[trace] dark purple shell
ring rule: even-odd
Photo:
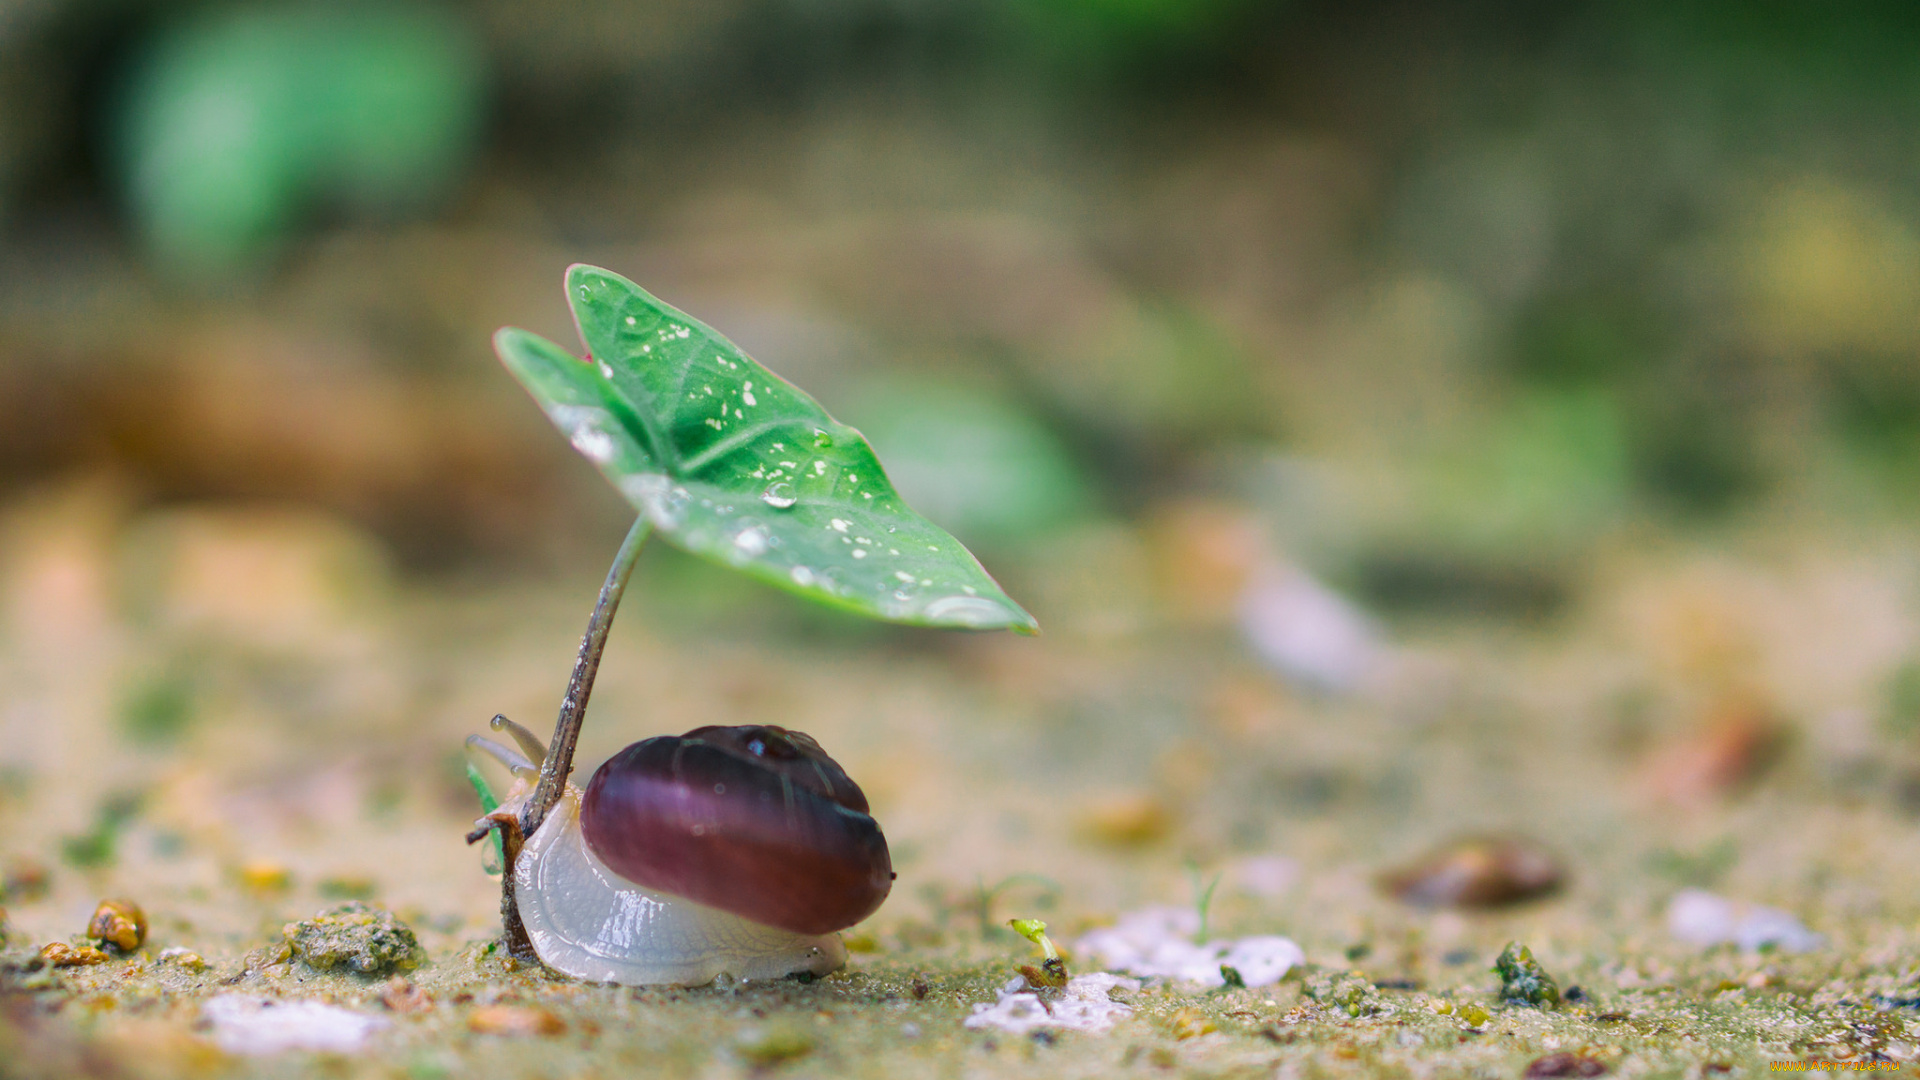
[[[797,933],[822,934],[850,927],[877,909],[889,893],[893,877],[888,847],[860,789],[811,737],[772,726],[702,727],[679,737],[657,737],[633,744],[601,765],[585,788],[580,817],[587,845],[604,864],[628,881]]]

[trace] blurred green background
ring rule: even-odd
[[[580,513],[618,514],[491,366],[485,334],[504,321],[564,330],[555,281],[576,258],[613,265],[719,326],[872,433],[910,491],[965,539],[1012,553],[1089,519],[1131,519],[1195,493],[1256,506],[1299,559],[1384,611],[1542,614],[1575,593],[1594,552],[1648,528],[1689,534],[1792,520],[1911,521],[1920,469],[1920,245],[1914,226],[1920,164],[1920,18],[1905,4],[1378,4],[875,0],[369,6],[9,0],[0,24],[0,492],[104,472],[144,504],[255,496],[311,504],[369,531],[416,571],[553,556]],[[1307,471],[1317,497],[1279,479]]]

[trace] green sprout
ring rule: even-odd
[[[1203,944],[1208,940],[1210,908],[1217,888],[1223,877],[1223,872],[1217,873],[1202,886],[1200,869],[1197,864],[1189,862],[1187,868],[1190,885],[1193,891],[1198,918],[1198,927],[1196,943]]]
[[[535,833],[563,792],[608,631],[642,546],[650,536],[809,600],[875,619],[922,626],[1036,633],[1038,623],[1006,594],[958,540],[904,504],[862,433],[837,421],[807,394],[764,368],[722,335],[610,271],[577,264],[566,273],[566,295],[588,355],[583,359],[524,329],[502,328],[493,340],[500,359],[578,452],[590,460],[638,513],[602,586],[533,789],[511,822],[495,811],[468,837],[474,843],[492,831],[502,842],[503,916],[508,946],[517,957],[535,956],[513,899],[514,867],[523,839]],[[499,720],[527,750],[527,769],[534,769],[538,743],[524,727]]]
[[[1065,962],[1046,932],[1046,924],[1041,920],[1015,918],[1008,921],[1007,925],[1023,937],[1037,945],[1043,950],[1044,958],[1038,968],[1031,965],[1021,965],[1018,969],[1031,985],[1037,988],[1063,989],[1070,980]]]

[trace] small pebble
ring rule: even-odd
[[[44,946],[40,951],[40,955],[47,965],[56,968],[64,967],[87,966],[105,963],[111,958],[104,952],[91,946],[71,946],[65,943],[55,942]]]
[[[475,1009],[467,1018],[467,1027],[476,1033],[509,1036],[554,1036],[566,1032],[566,1024],[556,1014],[544,1008],[510,1005],[492,1005]]]
[[[139,905],[130,900],[120,899],[108,899],[101,902],[92,916],[87,931],[87,936],[117,950],[123,954],[130,953],[144,943],[148,930],[147,918]]]
[[[272,861],[255,861],[243,865],[238,872],[239,881],[246,889],[258,893],[284,892],[291,885],[291,873],[285,866]]]
[[[390,911],[357,900],[319,912],[311,919],[285,925],[283,932],[293,957],[318,970],[342,968],[361,975],[383,975],[417,966],[424,954],[413,931]]]
[[[196,972],[205,970],[208,966],[205,960],[196,953],[184,947],[176,946],[162,950],[158,957],[160,962],[173,964],[186,970]]]
[[[384,1006],[394,1012],[403,1014],[423,1011],[432,1007],[432,999],[430,995],[405,977],[395,975],[385,984],[379,999]]]
[[[1537,844],[1519,837],[1491,836],[1460,838],[1400,868],[1385,872],[1378,880],[1379,888],[1412,905],[1476,908],[1503,906],[1549,895],[1560,887],[1566,874],[1557,860]]]
[[[735,1050],[743,1060],[756,1067],[767,1067],[802,1057],[812,1052],[815,1045],[811,1035],[798,1029],[784,1026],[773,1026],[768,1028],[748,1030],[735,1044]]]
[[[1721,701],[1693,733],[1655,754],[1647,764],[1645,776],[1646,789],[1655,799],[1681,807],[1696,807],[1739,792],[1765,772],[1778,759],[1787,739],[1784,725],[1764,706],[1746,700]]]

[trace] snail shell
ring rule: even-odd
[[[771,726],[703,727],[680,737],[659,737],[634,744],[599,767],[583,792],[571,786],[523,849],[515,867],[517,905],[535,950],[550,967],[585,980],[635,984],[702,984],[724,973],[740,979],[772,978],[800,972],[823,974],[844,965],[846,952],[836,933],[875,911],[890,890],[893,875],[886,843],[857,785],[808,736]]]

